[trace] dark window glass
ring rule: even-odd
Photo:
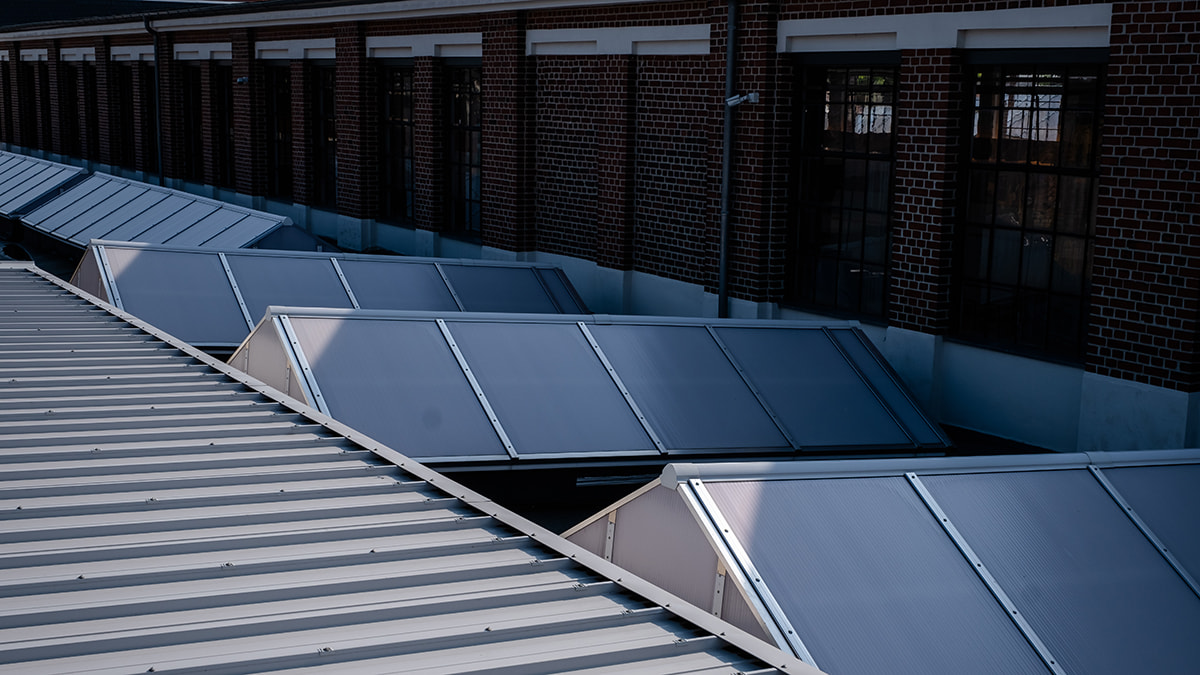
[[[481,195],[481,153],[482,149],[481,126],[481,67],[454,67],[448,69],[449,94],[448,157],[449,180],[448,231],[479,236],[481,225],[480,199]]]
[[[99,110],[96,67],[93,62],[82,62],[82,74],[84,81],[84,100],[86,125],[83,131],[83,137],[86,142],[86,147],[84,155],[87,160],[99,160]]]
[[[380,136],[380,217],[395,221],[407,221],[413,218],[414,187],[413,170],[413,69],[404,67],[387,67],[380,70],[380,117],[381,121]]]
[[[37,110],[34,97],[35,87],[34,66],[30,63],[21,61],[18,65],[18,99],[20,122],[20,143],[29,148],[39,148],[40,142],[37,132]]]
[[[158,139],[157,116],[158,112],[155,103],[155,98],[157,94],[156,67],[151,63],[142,63],[138,65],[139,89],[140,94],[139,105],[139,114],[141,122],[141,133],[144,156],[144,164],[147,171],[154,173],[158,172]]]
[[[112,159],[115,165],[132,170],[136,169],[135,121],[136,111],[133,86],[134,70],[137,64],[130,61],[114,64],[113,73],[113,109],[118,141],[112,144]]]
[[[47,61],[38,61],[36,65],[37,71],[38,106],[39,110],[38,119],[38,131],[42,148],[48,150],[52,149],[51,107],[49,65]]]
[[[12,78],[8,62],[0,62],[0,86],[3,90],[4,102],[5,110],[11,112],[11,108],[14,97],[12,87]],[[7,114],[0,117],[0,135],[3,141],[11,143],[17,142],[13,137],[12,114]]]
[[[788,303],[884,319],[887,304],[895,137],[894,110],[898,69],[885,66],[832,67],[812,65],[799,71],[796,168],[793,180],[792,239],[784,301]]]
[[[186,63],[181,66],[181,79],[180,83],[182,104],[182,140],[182,157],[180,166],[183,179],[191,182],[204,183],[203,89],[201,63]]]
[[[264,84],[266,123],[266,158],[267,196],[292,200],[292,99],[290,66],[286,64],[279,66],[272,65],[264,68]]]
[[[79,81],[79,75],[83,62],[59,62],[59,97],[60,107],[59,114],[62,153],[74,157],[79,157],[81,153]]]
[[[336,121],[336,72],[334,66],[314,66],[311,71],[310,88],[310,99],[312,107],[312,197],[314,206],[332,207],[336,205],[337,166],[336,159],[337,136]]]
[[[975,67],[969,93],[972,111],[965,176],[965,204],[958,242],[954,328],[959,337],[980,343],[1071,360],[1082,359],[1085,338],[1098,164],[1097,145],[1102,104],[1103,67],[1098,65],[991,65]]]
[[[233,75],[232,66],[228,64],[213,64],[211,71],[211,111],[213,130],[214,183],[217,187],[234,188],[235,165],[233,125]]]

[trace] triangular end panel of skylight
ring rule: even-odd
[[[166,244],[185,241],[194,246],[232,248],[251,246],[277,228],[290,225],[290,218],[261,212],[171,189],[101,173],[95,173],[57,197],[46,202],[21,217],[24,223],[60,240],[83,247],[92,239],[99,239]]]
[[[662,458],[676,456],[792,456],[812,448],[883,451],[945,446],[939,431],[915,406],[877,355],[863,341],[857,354],[841,347],[839,340],[864,340],[856,328],[785,322],[753,322],[575,316],[315,310],[284,307],[271,310],[270,321],[288,331],[298,372],[304,372],[329,414],[377,435],[384,442],[405,447],[408,454],[431,462],[477,454],[520,460],[580,458]],[[806,349],[817,367],[793,356],[796,349]],[[256,375],[253,351],[244,359],[251,375]]]
[[[8,152],[0,152],[0,215],[7,216],[17,215],[37,202],[51,195],[86,172],[83,168],[53,162]]]

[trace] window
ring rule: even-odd
[[[201,63],[184,63],[181,68],[181,79],[180,83],[182,104],[182,157],[180,165],[181,176],[184,180],[199,183],[204,183],[203,91]]]
[[[798,88],[799,113],[796,117],[796,157],[793,184],[792,227],[785,302],[868,317],[885,318],[890,252],[890,227],[895,151],[894,107],[898,76],[895,66],[832,66],[812,65],[799,69]]]
[[[380,216],[384,219],[395,221],[409,221],[414,217],[413,134],[413,69],[406,67],[385,67],[380,70],[381,99],[380,108],[381,127],[380,132]]]
[[[15,144],[16,140],[13,135],[13,121],[11,111],[12,102],[14,98],[14,93],[12,87],[12,78],[10,68],[8,62],[0,62],[0,86],[4,100],[4,108],[7,113],[0,118],[0,140],[9,143]]]
[[[312,206],[332,207],[336,206],[337,164],[336,158],[337,136],[335,106],[336,102],[336,72],[334,66],[315,66],[311,68],[310,95],[312,118]]]
[[[965,171],[965,200],[958,244],[954,330],[958,336],[984,344],[1071,360],[1082,359],[1087,319],[1103,85],[1103,65],[1066,65],[976,65],[970,85],[970,139]]]
[[[233,124],[233,72],[231,64],[213,64],[211,68],[211,113],[213,129],[214,184],[219,187],[233,188],[235,179],[235,164]]]
[[[112,97],[117,136],[116,142],[112,143],[112,157],[114,164],[132,170],[136,170],[136,146],[135,142],[136,132],[135,125],[136,109],[133,89],[135,62],[122,62],[113,65],[114,84]]]
[[[137,67],[137,75],[139,79],[139,100],[138,113],[141,124],[141,136],[146,170],[153,173],[158,172],[158,144],[157,111],[155,100],[157,94],[156,75],[156,67],[151,63],[139,63]]]
[[[264,76],[266,147],[266,196],[291,200],[292,196],[292,100],[290,66],[286,64],[278,66],[271,65],[264,68]]]
[[[96,66],[94,62],[86,61],[81,63],[82,75],[84,83],[83,98],[85,125],[83,132],[83,137],[86,142],[84,157],[90,160],[99,160],[99,110]]]
[[[41,148],[50,151],[53,147],[51,121],[51,91],[49,73],[49,65],[47,61],[38,61],[36,65],[37,73],[38,103],[38,131],[40,138]]]
[[[23,61],[18,63],[17,70],[19,95],[17,99],[19,107],[20,125],[20,143],[26,147],[34,149],[38,148],[40,143],[37,131],[38,117],[34,94],[35,90],[34,67],[31,63]]]
[[[449,89],[448,159],[449,177],[448,231],[478,236],[481,228],[481,154],[482,146],[481,123],[481,67],[452,67],[447,70]]]
[[[77,158],[81,153],[79,81],[79,73],[82,68],[82,62],[59,62],[59,94],[60,110],[59,119],[61,127],[61,147],[62,153]]]

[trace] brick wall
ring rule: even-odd
[[[415,224],[419,229],[440,230],[445,219],[446,180],[443,168],[444,146],[444,132],[446,121],[444,102],[446,96],[443,70],[439,60],[432,57],[420,57],[414,60],[414,101],[414,206]]]
[[[1200,8],[1193,2],[1115,3],[1109,66],[1093,273],[1092,304],[1089,338],[1089,369],[1100,374],[1189,391],[1200,390],[1197,343],[1200,324],[1200,129]]]
[[[368,80],[365,41],[361,24],[339,24],[335,30],[337,59],[336,110],[338,175],[337,196],[338,213],[362,219],[374,214],[378,180],[377,155],[369,150],[375,147],[375,133],[376,126],[374,88]]]
[[[535,241],[532,216],[533,196],[532,108],[534,93],[525,51],[525,13],[508,12],[488,15],[480,20],[483,35],[482,84],[482,135],[481,236],[485,245],[516,251],[532,250]]]

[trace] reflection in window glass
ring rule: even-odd
[[[970,90],[973,112],[968,164],[964,172],[966,201],[959,235],[954,329],[961,337],[986,344],[1074,360],[1083,358],[1092,239],[1094,232],[1094,201],[1098,168],[1096,145],[1101,106],[1101,67],[1097,65],[1046,66],[1024,65],[991,65],[976,68]]]
[[[785,295],[787,302],[882,318],[886,309],[895,136],[894,105],[898,73],[896,67],[816,67],[801,70],[797,124],[798,152],[793,187],[792,243]]]

